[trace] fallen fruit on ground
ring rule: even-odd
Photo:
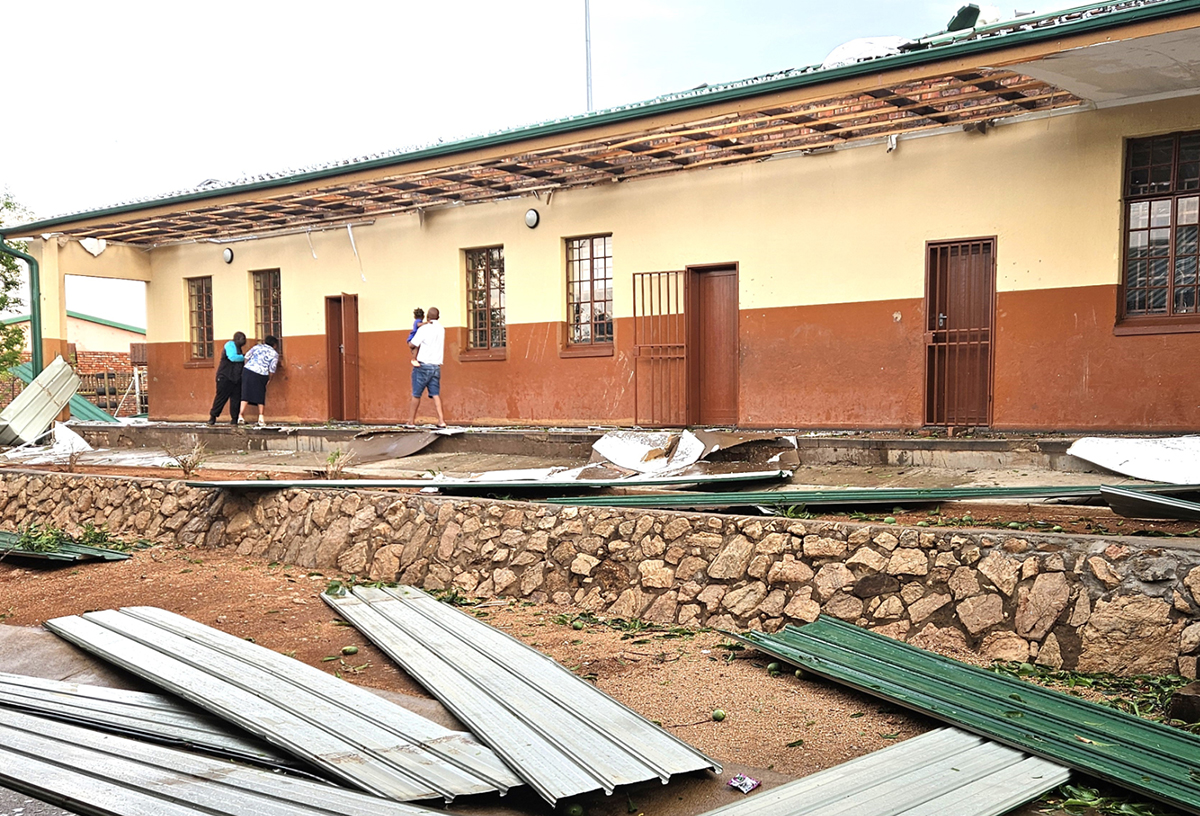
[[[341,651],[343,655],[353,655],[357,654],[359,650],[357,646],[350,645],[343,647]]]
[[[712,713],[712,720],[718,722],[722,721],[726,718],[726,713],[721,709],[715,709]]]

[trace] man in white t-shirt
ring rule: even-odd
[[[416,425],[421,396],[426,390],[432,399],[438,418],[437,428],[446,428],[440,396],[440,369],[443,363],[445,331],[439,322],[440,313],[437,307],[431,307],[426,314],[426,320],[417,330],[409,342],[409,347],[413,351],[412,390],[413,394],[411,424]]]

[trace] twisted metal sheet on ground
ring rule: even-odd
[[[330,785],[97,731],[0,708],[0,784],[81,813],[120,816],[317,816],[324,814],[364,816],[432,816],[435,812]]]
[[[753,795],[741,801],[708,812],[702,816],[945,816],[999,816],[1069,780],[1069,769],[954,728],[941,728],[776,788]]]
[[[453,732],[366,691],[302,663],[175,614],[152,607],[135,607],[53,619],[44,625],[56,634],[170,691],[366,791],[402,801],[500,791],[521,783],[492,752],[465,734]]]
[[[322,595],[323,599],[416,678],[548,801],[599,789],[610,793],[618,785],[658,778],[666,783],[671,775],[706,769],[720,770],[719,764],[619,703],[525,644],[411,587],[388,589],[356,587],[351,595]]]
[[[789,626],[773,635],[753,631],[736,636],[745,643],[812,672],[993,739],[1167,803],[1183,811],[1200,816],[1200,737],[1189,733],[937,655],[822,615],[816,622],[802,627]]]
[[[278,752],[268,744],[230,726],[224,721],[171,697],[143,692],[74,683],[0,672],[0,706],[54,719],[149,740],[190,747],[223,756],[275,767],[294,767],[298,763],[291,755]]]

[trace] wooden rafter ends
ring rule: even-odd
[[[701,116],[672,126],[635,130],[609,138],[582,138],[569,144],[524,151],[518,143],[507,157],[414,171],[398,166],[392,174],[367,181],[336,183],[296,192],[260,193],[255,197],[216,206],[196,205],[173,214],[140,217],[134,212],[118,220],[68,232],[73,235],[146,245],[247,236],[459,204],[466,204],[543,191],[579,187],[707,167],[758,161],[780,154],[839,146],[865,140],[980,122],[1080,105],[1082,100],[1043,81],[1006,70],[976,69],[788,105],[766,100],[735,114]]]

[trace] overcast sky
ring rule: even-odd
[[[317,2],[252,0],[193,2],[43,1],[7,4],[3,16],[7,114],[0,141],[0,184],[39,219],[193,187],[207,179],[227,180],[458,138],[585,112],[584,0],[417,0]],[[886,35],[916,37],[942,30],[961,2],[936,0],[590,0],[594,108],[603,109],[669,93],[819,63],[836,46],[852,38]],[[1028,0],[1022,7],[1000,6],[1001,14],[1050,8],[1051,2]],[[105,313],[101,316],[144,325],[143,317]],[[92,294],[91,312],[103,308]]]

